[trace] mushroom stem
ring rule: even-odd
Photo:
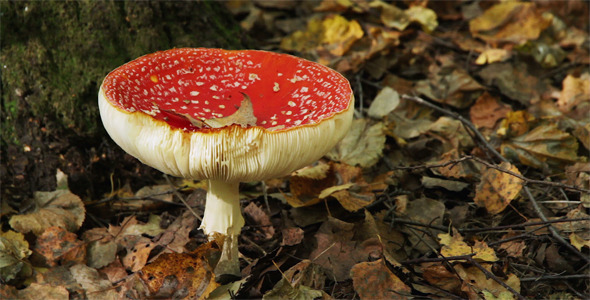
[[[228,182],[217,180],[208,180],[208,191],[206,199],[206,204],[203,219],[200,227],[209,238],[210,240],[215,239],[215,233],[225,235],[220,260],[215,269],[216,276],[231,275],[240,276],[238,244],[238,236],[242,228],[245,223],[241,211],[239,200],[239,182]]]

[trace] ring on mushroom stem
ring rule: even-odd
[[[100,88],[98,101],[103,124],[112,139],[124,150],[146,164],[170,175],[192,179],[209,179],[207,201],[201,228],[210,238],[217,233],[225,235],[221,258],[215,270],[216,275],[240,275],[237,244],[240,231],[244,223],[239,204],[239,182],[263,180],[286,175],[319,159],[342,139],[350,127],[354,108],[354,97],[348,81],[339,73],[325,66],[289,55],[255,50],[231,50],[196,48],[180,48],[148,54],[119,67],[107,75]]]

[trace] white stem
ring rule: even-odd
[[[215,232],[228,236],[239,235],[244,224],[244,220],[241,211],[239,200],[239,183],[230,183],[222,181],[213,180],[209,180],[208,185],[208,190],[206,198],[206,204],[203,219],[200,227],[206,235],[210,236]]]
[[[240,276],[239,266],[238,237],[242,228],[245,223],[241,211],[239,200],[239,182],[227,182],[215,180],[209,180],[208,185],[208,191],[206,199],[206,204],[203,219],[200,227],[209,238],[210,240],[214,239],[214,234],[219,233],[226,237],[223,245],[221,257],[215,271],[216,275],[229,274]]]

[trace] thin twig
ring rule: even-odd
[[[196,213],[184,198],[177,190],[176,186],[175,186],[166,174],[164,174],[164,176],[166,180],[169,185],[175,188],[173,191],[174,193],[187,208],[198,220],[202,222],[202,218]]]
[[[580,279],[590,279],[590,275],[588,274],[575,274],[573,275],[549,275],[534,277],[528,277],[520,278],[521,283],[522,282],[543,281],[550,280],[559,280]]]

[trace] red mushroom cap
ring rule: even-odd
[[[165,121],[172,127],[190,131],[197,131],[202,128],[194,125],[190,118],[198,120],[226,117],[233,114],[240,106],[245,95],[250,98],[257,121],[256,125],[268,129],[288,129],[295,126],[316,123],[348,108],[350,103],[351,91],[347,80],[340,74],[322,65],[292,56],[263,51],[250,50],[246,51],[231,51],[219,49],[183,48],[158,52],[141,57],[124,65],[110,73],[103,82],[104,94],[115,106],[128,112],[139,111]]]
[[[254,181],[283,175],[313,162],[330,150],[349,130],[352,119],[354,99],[349,83],[342,75],[322,65],[289,55],[254,50],[232,51],[217,49],[198,49],[184,48],[158,52],[141,57],[114,70],[104,80],[99,93],[99,107],[104,126],[114,141],[126,151],[143,162],[166,173],[187,178],[233,181]]]

